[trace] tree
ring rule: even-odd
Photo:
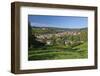
[[[73,41],[75,42],[80,41],[80,39],[79,35],[75,35],[74,37],[73,35]]]
[[[28,46],[29,48],[33,47],[31,48],[36,48],[41,47],[45,45],[45,43],[40,42],[36,40],[35,32],[33,35],[32,30],[32,28],[29,22],[28,23]]]
[[[28,47],[30,48],[32,44],[32,28],[29,21],[28,24]]]
[[[80,34],[80,41],[87,41],[87,35],[88,37],[87,32],[88,31],[81,31]]]
[[[54,35],[52,35],[51,40],[52,40],[52,44],[55,45],[56,45],[56,41],[57,37]]]
[[[73,35],[68,35],[68,39],[69,41],[73,41],[74,39]]]

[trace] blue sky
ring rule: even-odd
[[[46,27],[52,27],[65,28],[81,28],[88,27],[88,17],[84,17],[74,16],[51,16],[47,15],[49,16],[45,15],[29,15],[28,18],[29,23],[30,22],[32,26]]]

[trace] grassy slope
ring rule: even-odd
[[[54,47],[49,47],[46,49],[39,49],[35,51],[36,50],[33,50],[29,51],[28,55],[29,53],[28,57],[29,55],[29,60],[47,60],[60,59],[74,59],[87,58],[87,42],[86,42],[83,44],[79,45],[72,48],[64,47],[66,46]],[[59,49],[60,48],[62,49]]]

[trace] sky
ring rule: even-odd
[[[88,17],[84,17],[74,16],[53,16],[47,15],[49,16],[45,15],[28,15],[28,20],[31,24],[31,26],[44,27],[52,27],[65,28],[83,28],[88,27]]]

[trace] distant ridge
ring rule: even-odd
[[[87,27],[81,28],[64,28],[52,27],[42,27],[32,26],[32,28],[37,28],[42,29],[42,28],[55,30],[68,31],[77,31],[84,30],[85,31],[86,30],[87,32],[88,28]]]

